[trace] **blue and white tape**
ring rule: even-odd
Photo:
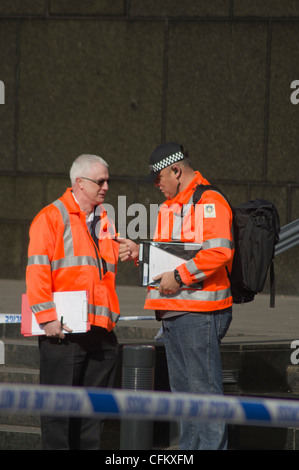
[[[21,323],[21,314],[4,313],[0,313],[0,324],[13,323]]]
[[[21,323],[21,314],[5,313],[0,313],[0,324],[16,323]],[[154,316],[120,316],[118,320],[119,321],[131,321],[150,320],[154,320],[157,318]]]
[[[205,420],[222,420],[232,424],[249,424],[277,427],[299,427],[299,403],[292,400],[260,399],[254,398],[210,395],[198,395],[168,392],[142,391],[134,391],[119,389],[86,389],[79,387],[63,387],[5,384],[0,384],[0,413],[17,413],[82,417],[106,417],[120,419],[165,420],[169,421],[182,419],[187,420],[194,419]]]
[[[128,321],[151,320],[156,320],[156,317],[154,316],[120,316],[118,320],[119,321]]]

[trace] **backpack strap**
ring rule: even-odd
[[[274,266],[273,259],[272,259],[270,267],[270,308],[274,308],[275,306],[275,279]]]
[[[197,184],[197,186],[193,194],[193,205],[195,206],[201,198],[203,193],[208,190],[212,190],[219,193],[226,200],[230,207],[233,213],[233,209],[229,201],[226,196],[216,185],[210,184],[209,185]],[[229,280],[231,279],[231,275],[226,265],[225,267],[227,274],[227,276]]]
[[[226,196],[222,191],[222,190],[217,187],[216,185],[210,184],[209,185],[197,184],[197,186],[193,194],[193,204],[196,205],[201,198],[203,193],[208,190],[212,190],[219,193],[226,201],[229,205],[232,211],[233,209],[229,201]]]

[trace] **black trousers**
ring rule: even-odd
[[[67,334],[64,340],[53,339],[43,336],[39,337],[40,359],[40,384],[56,385],[111,388],[114,384],[119,354],[119,348],[116,335],[102,328],[92,326],[90,332],[79,334]],[[41,416],[42,445],[44,450],[99,450],[101,429],[103,424],[101,420],[93,418],[81,418],[53,417]]]

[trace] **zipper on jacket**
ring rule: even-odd
[[[99,273],[100,279],[101,280],[102,280],[101,265],[99,256],[98,251],[98,249],[95,242],[92,237],[88,229],[87,228],[87,232],[94,246],[96,256],[97,260]]]

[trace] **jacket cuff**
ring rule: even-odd
[[[35,317],[38,324],[42,324],[48,322],[57,320],[57,313],[55,308],[51,308],[53,309],[46,310],[42,312],[35,313]]]
[[[188,285],[193,283],[191,282],[193,282],[187,269],[185,264],[182,264],[176,268],[179,273],[183,284]]]

